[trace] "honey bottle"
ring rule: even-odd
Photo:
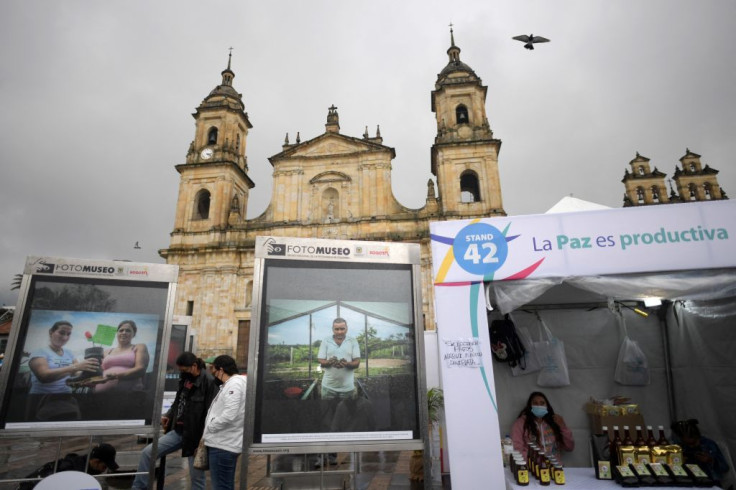
[[[612,464],[616,465],[619,463],[618,452],[619,448],[622,444],[622,440],[621,440],[618,426],[613,426],[614,434],[613,441],[611,445],[611,460]]]
[[[540,485],[545,486],[549,486],[551,482],[551,478],[550,469],[546,457],[542,457],[540,462],[539,475],[539,481]]]
[[[647,426],[648,437],[647,440],[647,444],[650,448],[655,446],[657,445],[657,441],[654,436],[652,426]]]
[[[564,485],[565,483],[565,479],[564,470],[562,464],[558,464],[554,466],[553,471],[553,481],[558,485]]]
[[[637,425],[636,427],[637,437],[634,443],[635,446],[640,447],[647,446],[647,443],[643,436],[642,431],[642,427]]]
[[[529,486],[529,471],[528,467],[525,462],[522,461],[520,464],[516,465],[515,477],[516,483],[520,486]]]
[[[622,445],[629,446],[633,446],[634,444],[633,440],[631,438],[630,433],[629,426],[625,426],[623,427],[624,431],[624,436],[623,440]]]

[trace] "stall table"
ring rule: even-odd
[[[535,488],[544,488],[551,490],[555,488],[571,490],[609,490],[626,488],[621,486],[612,480],[598,480],[595,476],[595,472],[593,468],[568,468],[564,468],[566,485],[557,485],[552,483],[548,486],[543,486],[532,478],[528,486],[521,486],[515,483],[514,478],[508,468],[505,468],[505,472],[506,490],[527,490]],[[697,488],[692,487],[658,486],[656,487],[638,487],[641,488],[655,488],[658,490],[681,490],[684,488]],[[711,487],[709,488],[716,489],[721,487]]]

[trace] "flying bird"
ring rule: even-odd
[[[134,249],[141,249],[141,248],[138,241],[136,241],[134,247]]]
[[[535,36],[531,33],[529,36],[525,35],[521,35],[513,37],[512,39],[520,41],[525,43],[524,48],[530,50],[534,50],[533,44],[536,43],[550,42],[550,40],[546,38],[539,36]]]

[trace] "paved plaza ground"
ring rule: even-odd
[[[253,455],[249,457],[248,478],[248,489],[258,490],[315,489],[396,490],[425,489],[424,482],[411,480],[409,476],[409,463],[412,451],[381,451],[357,453],[337,453],[336,464],[328,464],[324,468],[316,464],[319,460],[319,455]],[[83,453],[88,446],[89,438],[83,437],[62,438],[0,439],[0,490],[14,489],[17,484],[9,481],[26,475],[42,464],[55,458],[57,452],[62,455],[72,452]],[[146,443],[134,435],[114,437],[94,438],[94,442],[108,442],[117,448],[120,471],[134,471],[138,460],[138,455]],[[189,488],[187,458],[181,458],[178,452],[166,457],[164,490],[185,490]],[[132,476],[106,478],[103,489],[130,488]],[[433,489],[450,488],[447,481],[444,486],[439,482],[432,484]],[[236,484],[240,483],[240,462],[237,471]]]

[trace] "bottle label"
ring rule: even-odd
[[[541,469],[540,470],[540,481],[544,483],[549,482],[550,482],[550,476],[549,469],[547,468],[543,468]]]
[[[598,461],[598,479],[605,479],[609,480],[612,479],[610,461]]]
[[[561,485],[565,484],[565,480],[564,471],[561,469],[556,469],[554,472],[554,479],[555,483]]]
[[[652,471],[656,476],[665,477],[669,476],[667,472],[663,466],[659,463],[650,463],[649,466]]]
[[[690,470],[695,477],[700,478],[707,478],[707,474],[696,464],[686,464],[685,466]]]
[[[529,483],[529,474],[527,470],[518,470],[517,475],[517,479],[518,483]]]

